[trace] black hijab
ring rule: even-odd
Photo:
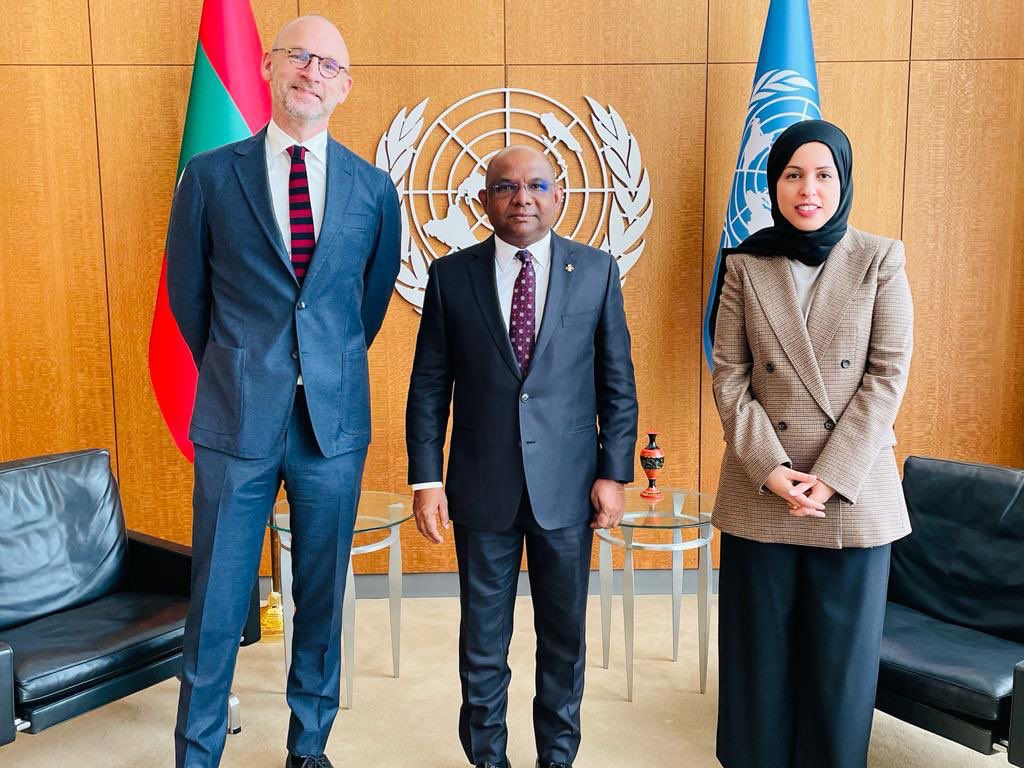
[[[754,232],[736,247],[723,249],[714,298],[709,319],[709,334],[713,343],[720,298],[726,275],[725,259],[729,254],[740,253],[794,259],[809,266],[817,266],[823,264],[834,247],[845,234],[853,196],[852,171],[852,148],[846,134],[834,124],[821,120],[808,120],[793,124],[777,137],[770,151],[767,163],[767,186],[771,204],[771,213],[774,225]],[[793,155],[800,146],[812,142],[822,143],[830,149],[839,177],[841,189],[837,210],[821,228],[808,232],[797,229],[782,214],[778,206],[777,183]]]

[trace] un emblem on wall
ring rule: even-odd
[[[514,87],[475,92],[445,109],[424,129],[427,98],[411,109],[402,108],[378,143],[375,165],[388,172],[400,196],[402,227],[402,262],[395,290],[421,312],[429,265],[436,258],[482,241],[492,232],[477,195],[484,187],[487,162],[500,150],[514,144],[533,146],[548,156],[565,195],[555,226],[557,233],[604,250],[616,257],[623,278],[644,252],[645,234],[653,212],[648,171],[643,165],[637,141],[615,109],[586,96],[590,121],[583,120],[566,106],[543,94]]]

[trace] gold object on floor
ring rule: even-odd
[[[279,643],[284,641],[283,620],[283,612],[281,602],[280,540],[278,532],[271,527],[270,534],[270,549],[272,572],[272,582],[266,605],[260,608],[261,642]]]
[[[283,614],[281,606],[281,594],[273,591],[268,594],[267,604],[260,609],[261,642],[272,642],[277,643],[283,641]]]

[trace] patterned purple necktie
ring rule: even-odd
[[[514,256],[523,263],[514,286],[509,326],[509,337],[521,372],[524,377],[529,367],[535,343],[536,293],[536,278],[530,251],[520,250]]]

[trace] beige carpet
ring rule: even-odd
[[[636,697],[634,703],[626,702],[621,607],[615,599],[610,668],[601,668],[599,600],[590,600],[587,685],[583,708],[583,743],[576,765],[581,768],[712,768],[718,764],[714,757],[717,658],[712,645],[707,695],[698,694],[695,598],[684,598],[683,631],[679,662],[671,663],[671,605],[667,596],[638,597]],[[404,607],[402,678],[392,679],[385,600],[359,600],[357,608],[357,665],[354,708],[340,712],[327,751],[338,767],[456,768],[466,765],[456,733],[459,692],[456,664],[457,599],[406,599]],[[176,681],[170,681],[37,735],[20,734],[15,743],[0,749],[2,768],[169,767],[173,765],[172,733],[177,693]],[[284,698],[282,646],[264,643],[241,650],[235,688],[242,702],[243,733],[229,738],[222,766],[243,768],[279,768],[283,763],[287,710]],[[1005,755],[983,756],[876,712],[869,766],[873,768],[1006,768]],[[533,662],[532,610],[528,598],[521,598],[517,610],[517,629],[511,650],[510,757],[516,768],[532,768],[535,753],[531,725]]]

